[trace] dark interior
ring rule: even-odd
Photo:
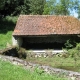
[[[66,48],[65,47],[64,43],[59,43],[55,42],[53,43],[28,43],[25,45],[24,43],[23,46],[24,48],[29,49],[36,49],[40,50],[45,49],[60,49],[61,51],[62,48]]]
[[[22,48],[23,47],[27,49],[34,49],[38,50],[42,49],[40,50],[45,49],[53,49],[58,50],[56,49],[61,50],[61,49],[66,47],[65,46],[64,44],[65,44],[67,40],[71,39],[73,43],[73,41],[78,41],[76,42],[80,41],[80,39],[76,36],[71,36],[73,35],[69,36],[64,36],[66,35],[60,36],[62,35],[58,36],[57,35],[53,36],[37,36],[33,37],[35,36],[29,37],[24,37],[22,38],[23,40]]]

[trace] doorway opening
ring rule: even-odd
[[[22,47],[29,50],[29,49],[38,50],[52,49],[55,50],[62,50],[62,48],[66,48],[65,44],[68,39],[69,41],[69,38],[72,42],[76,41],[74,42],[80,42],[80,38],[75,35],[55,35],[53,36],[33,36],[25,37],[21,38],[23,39],[23,42]]]
[[[62,50],[62,48],[66,48],[65,47],[64,43],[59,43],[56,42],[52,43],[24,43],[23,46],[25,48],[29,50],[29,49],[36,50],[44,50],[49,49],[58,50]]]

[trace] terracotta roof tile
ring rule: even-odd
[[[14,30],[13,35],[44,35],[59,34],[80,34],[80,21],[78,19],[71,16],[63,16],[49,15],[20,15],[17,22],[16,26]]]

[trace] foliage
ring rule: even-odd
[[[29,0],[30,4],[29,3],[31,14],[40,14],[41,15],[43,13],[44,5],[46,1],[44,0]]]
[[[7,15],[11,15],[11,16],[23,14],[42,14],[43,13],[44,3],[45,5],[45,0],[0,0],[0,15],[6,16]],[[6,6],[7,6],[7,7],[6,8]]]
[[[73,57],[75,59],[80,57],[80,43],[77,43],[76,47],[68,50],[69,53],[71,57]]]
[[[5,16],[8,15],[15,15],[24,14],[28,14],[29,10],[28,8],[29,8],[28,4],[28,0],[4,0],[4,5],[2,2],[3,6],[0,10],[1,10],[0,13],[0,14]],[[7,6],[7,7],[6,8],[6,6]]]
[[[75,0],[57,0],[59,1],[55,0],[47,0],[46,4],[45,5],[43,14],[50,14],[63,15],[70,15],[71,11],[75,8],[73,7],[76,6],[75,2],[77,1]]]
[[[72,11],[74,11],[75,10],[78,14],[78,19],[80,16],[80,0],[0,0],[0,17],[2,15],[3,16],[10,15],[15,16],[13,15],[28,14],[40,14],[40,15],[45,14],[49,14],[52,15],[50,14],[63,15],[70,15]]]
[[[73,47],[73,43],[72,45],[70,40],[67,40],[65,44],[64,44],[66,47],[66,49],[69,49]]]
[[[30,8],[28,4],[29,4],[29,0],[16,0],[18,4],[17,5],[17,6],[14,11],[13,14],[14,15],[27,14],[31,13],[30,12],[29,8]]]
[[[19,59],[20,58],[24,58],[25,60],[27,56],[27,52],[26,49],[20,47],[18,50]]]
[[[80,18],[80,0],[74,0],[75,2],[73,7],[78,15],[78,18]]]
[[[18,17],[17,16],[15,17],[6,16],[5,18],[0,18],[0,49],[2,49],[6,47],[7,43],[12,44],[12,31],[13,31]]]
[[[10,31],[5,34],[0,34],[0,49],[4,49],[7,45],[7,43],[12,44],[12,39],[11,41],[12,35],[12,31]],[[6,35],[6,36],[5,37],[5,35]]]
[[[80,57],[80,43],[77,43],[76,47],[68,50],[68,52],[69,56],[73,58],[75,62],[75,66],[76,66],[76,62]]]
[[[76,48],[78,50],[80,50],[80,43],[77,43]]]
[[[60,0],[60,3],[57,4],[54,9],[55,14],[60,15],[69,15],[69,10],[67,9],[71,6],[69,6],[70,2],[70,0]]]
[[[7,62],[0,60],[0,79],[3,80],[67,80],[64,78],[60,78],[59,76],[55,75],[51,75],[44,73],[40,75],[41,70],[37,69],[33,70],[35,71],[26,70],[23,68],[19,66],[16,66],[8,62]]]
[[[55,10],[53,10],[55,6],[56,0],[49,0],[47,1],[46,2],[46,3],[44,7],[44,12],[42,13],[46,15],[49,14],[47,15],[53,14],[53,11]]]
[[[5,3],[5,0],[0,0],[0,9],[2,9]]]

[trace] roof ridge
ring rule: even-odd
[[[63,17],[72,17],[74,16],[64,15],[19,15],[22,16],[35,16],[33,17],[38,16],[57,16],[60,17],[58,16]]]

